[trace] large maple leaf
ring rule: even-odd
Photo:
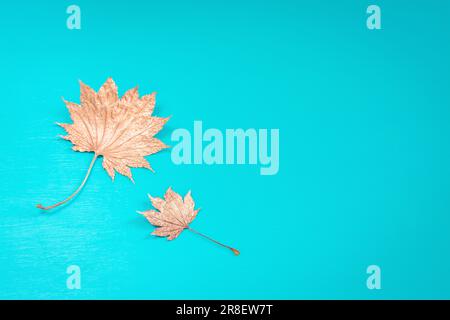
[[[102,86],[97,93],[91,88],[80,81],[80,88],[81,92],[80,105],[72,102],[64,101],[70,113],[73,124],[58,124],[67,131],[68,135],[61,137],[73,143],[73,150],[83,152],[94,152],[94,156],[83,181],[77,190],[65,200],[51,206],[45,207],[39,204],[37,207],[44,210],[51,209],[65,203],[75,196],[83,187],[97,158],[103,155],[103,166],[111,178],[115,178],[115,171],[133,180],[130,167],[141,167],[153,170],[144,156],[153,154],[167,147],[164,143],[154,137],[163,127],[169,118],[152,117],[155,104],[155,93],[139,97],[137,88],[131,89],[119,99],[117,86],[110,77]]]
[[[172,240],[178,237],[183,230],[187,229],[204,237],[213,242],[231,250],[236,255],[241,254],[238,250],[217,241],[191,228],[189,225],[195,218],[200,209],[195,210],[195,204],[190,191],[185,195],[184,199],[169,187],[164,196],[164,199],[150,196],[149,197],[153,207],[158,210],[151,210],[139,213],[144,215],[151,224],[157,227],[152,233],[154,235],[163,237],[167,237],[168,240]]]

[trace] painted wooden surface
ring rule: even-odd
[[[68,30],[65,26],[66,4],[47,1],[2,4],[0,35],[1,104],[0,215],[0,298],[449,298],[450,294],[449,266],[450,188],[450,122],[448,18],[449,5],[436,1],[379,1],[385,18],[382,31],[374,34],[365,27],[365,6],[355,1],[232,1],[222,2],[200,1],[78,1],[82,11],[82,30]],[[96,89],[111,75],[117,82],[121,93],[138,84],[142,93],[158,92],[156,114],[173,117],[159,137],[170,145],[170,133],[177,128],[191,128],[196,119],[211,128],[280,128],[280,172],[274,176],[261,176],[257,166],[195,165],[174,165],[169,150],[148,158],[156,173],[133,169],[136,185],[120,176],[113,184],[98,161],[84,190],[68,205],[45,215],[34,206],[60,200],[72,192],[83,177],[92,155],[73,152],[69,143],[57,137],[64,132],[53,123],[70,121],[61,97],[79,102],[79,78]],[[150,209],[147,193],[161,196],[169,185],[182,194],[191,189],[197,204],[203,209],[192,226],[240,249],[239,258],[188,231],[172,242],[150,236],[153,227],[135,211]],[[375,263],[382,268],[383,290],[371,291],[366,288],[366,267]],[[81,290],[68,290],[66,268],[71,265],[81,266]]]

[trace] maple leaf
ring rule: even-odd
[[[97,93],[91,88],[80,81],[80,105],[72,102],[64,101],[69,111],[73,124],[57,124],[65,129],[68,135],[61,138],[71,141],[73,145],[72,149],[81,152],[94,152],[94,156],[84,179],[78,189],[65,200],[48,207],[37,205],[40,209],[48,210],[63,204],[70,200],[82,189],[88,178],[96,159],[101,156],[103,157],[103,166],[110,177],[114,180],[116,171],[133,181],[130,167],[141,167],[153,170],[144,156],[153,154],[167,147],[164,143],[154,137],[163,127],[169,118],[152,117],[155,104],[155,93],[139,97],[137,88],[129,90],[120,99],[118,95],[118,88],[110,77],[102,86]]]
[[[217,241],[191,228],[189,225],[196,217],[200,209],[195,210],[195,204],[190,191],[185,195],[184,199],[169,187],[164,196],[164,199],[150,196],[149,197],[153,207],[158,210],[151,210],[139,213],[145,216],[151,224],[157,227],[152,233],[154,235],[163,237],[167,237],[168,240],[172,240],[177,238],[183,230],[187,229],[204,237],[213,242],[231,250],[236,255],[241,254],[238,250]]]

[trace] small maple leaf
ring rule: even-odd
[[[139,97],[137,88],[129,90],[120,99],[118,95],[118,88],[110,77],[102,86],[97,93],[91,88],[80,81],[80,105],[64,100],[73,122],[72,124],[58,124],[69,133],[61,138],[71,141],[74,145],[73,150],[81,152],[94,152],[94,156],[83,181],[77,190],[65,200],[48,207],[37,205],[38,208],[46,210],[56,207],[65,203],[75,196],[83,187],[97,158],[103,155],[103,166],[110,177],[114,180],[116,171],[133,181],[130,167],[141,167],[153,170],[144,156],[154,154],[167,147],[164,143],[154,137],[163,127],[169,118],[152,117],[155,103],[155,93]]]
[[[187,229],[204,237],[213,242],[231,250],[236,255],[241,254],[238,250],[217,241],[191,228],[189,225],[195,218],[200,209],[195,210],[195,204],[190,191],[185,195],[184,199],[169,187],[164,196],[164,199],[158,198],[154,198],[149,195],[149,198],[153,206],[156,210],[151,210],[139,213],[144,215],[151,224],[157,227],[152,233],[154,235],[163,237],[167,237],[168,240],[172,240],[178,237],[183,230]]]

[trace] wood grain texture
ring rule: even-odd
[[[383,28],[372,32],[366,28],[366,6],[360,1],[296,1],[292,0],[204,1],[113,1],[109,0],[81,1],[82,30],[66,29],[66,1],[2,1],[0,23],[0,120],[0,299],[27,298],[232,299],[374,299],[450,299],[450,182],[450,46],[449,1],[375,1],[381,5]],[[99,162],[93,168],[90,179],[75,201],[46,215],[33,206],[44,199],[57,201],[70,194],[86,172],[93,155],[73,152],[70,143],[57,137],[65,132],[54,122],[71,122],[61,98],[79,103],[79,79],[98,89],[111,76],[123,90],[139,84],[141,92],[159,92],[155,114],[173,116],[159,137],[173,146],[172,129],[191,128],[194,120],[201,120],[206,128],[280,129],[280,167],[277,176],[260,176],[257,166],[237,165],[173,165],[168,149],[150,158],[156,174],[144,169],[133,169],[134,184],[120,175],[113,183]],[[151,210],[146,194],[161,195],[170,185],[181,194],[195,189],[195,203],[203,209],[191,226],[231,243],[243,252],[238,258],[195,234],[184,232],[173,242],[150,236],[151,226],[136,211]],[[383,271],[382,290],[375,292],[366,288],[367,265],[378,264]],[[66,289],[67,266],[78,265],[81,269],[81,290]]]

